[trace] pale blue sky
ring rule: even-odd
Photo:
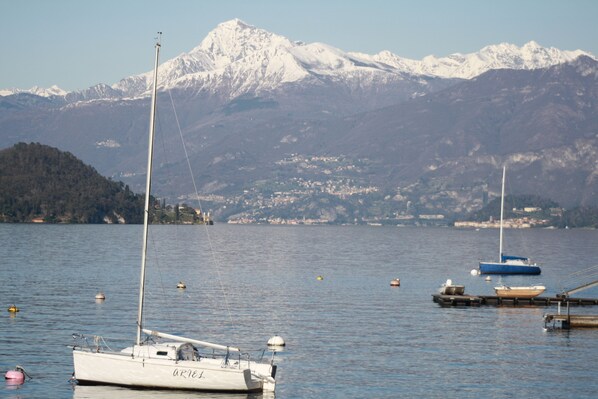
[[[598,1],[594,0],[416,0],[244,0],[0,0],[1,15],[0,30],[1,37],[0,88],[28,88],[35,86],[48,87],[55,84],[66,90],[84,89],[98,83],[112,84],[125,77],[151,70],[155,32],[163,31],[162,61],[172,58],[197,46],[206,35],[220,23],[235,18],[293,40],[308,42],[322,42],[344,50],[373,54],[385,49],[403,57],[420,59],[427,55],[445,56],[456,52],[465,53],[474,52],[487,45],[508,42],[520,46],[533,39],[545,47],[555,47],[565,50],[583,49],[598,56]]]

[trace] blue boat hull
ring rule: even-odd
[[[479,268],[480,274],[514,274],[533,275],[537,275],[541,274],[541,270],[539,266],[533,265],[516,265],[507,263],[489,262],[479,262]]]

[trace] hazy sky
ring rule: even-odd
[[[162,30],[162,62],[196,47],[206,35],[220,23],[235,18],[293,40],[308,42],[322,42],[344,50],[372,54],[388,50],[402,57],[420,59],[427,55],[445,56],[456,52],[467,53],[474,52],[487,45],[508,42],[520,46],[533,39],[543,46],[569,50],[583,49],[598,56],[598,0],[282,0],[0,0],[1,15],[0,30],[1,38],[0,89],[58,86],[66,90],[84,89],[99,83],[113,84],[122,78],[152,70],[154,33]]]

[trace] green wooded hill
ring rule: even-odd
[[[102,176],[93,168],[85,164],[69,152],[63,152],[55,148],[37,143],[19,143],[11,148],[0,150],[0,222],[23,222],[42,221],[52,223],[142,223],[144,197],[133,193],[123,183],[112,181]]]

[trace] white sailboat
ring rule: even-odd
[[[265,361],[250,359],[249,354],[236,347],[216,344],[150,330],[143,328],[143,308],[150,197],[157,87],[159,51],[161,46],[158,39],[155,48],[155,61],[150,122],[142,254],[137,331],[135,344],[120,351],[113,351],[100,345],[74,344],[73,349],[74,377],[80,385],[116,385],[139,388],[178,389],[237,392],[274,391],[276,367],[272,358]],[[213,352],[208,356],[201,356],[198,347],[208,348]],[[142,333],[146,334],[152,339],[142,342]],[[217,356],[215,351],[221,351],[221,355]],[[74,338],[81,337],[75,333]],[[101,342],[101,338],[94,341]]]

